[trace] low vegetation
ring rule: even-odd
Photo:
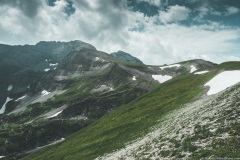
[[[115,110],[105,116],[99,121],[84,129],[83,130],[72,135],[63,143],[57,146],[44,149],[25,158],[26,159],[41,159],[45,158],[50,159],[93,159],[104,154],[123,147],[128,143],[140,137],[145,135],[151,131],[153,126],[159,124],[159,120],[165,115],[191,101],[198,97],[203,91],[203,87],[204,83],[214,76],[217,72],[213,72],[202,76],[187,75],[181,76],[175,79],[161,85],[156,89],[135,100],[130,103]],[[186,143],[186,150],[195,150],[187,141]],[[167,152],[164,152],[163,155],[167,155]]]

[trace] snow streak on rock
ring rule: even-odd
[[[5,112],[7,103],[12,100],[11,98],[7,97],[7,99],[3,106],[2,106],[0,110],[0,114],[6,113]]]
[[[191,67],[190,73],[192,73],[198,69],[193,65],[189,66]]]
[[[154,79],[160,82],[161,83],[163,83],[173,78],[171,77],[173,76],[163,75],[152,75],[153,79]]]
[[[182,65],[179,64],[172,64],[174,65],[163,66],[159,68],[162,69],[162,70],[166,68],[174,68],[172,67],[178,68]]]
[[[210,72],[208,71],[198,71],[200,72],[196,72],[193,74],[198,75],[204,74]]]

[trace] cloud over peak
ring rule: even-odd
[[[239,52],[240,28],[226,25],[208,17],[215,16],[219,18],[226,18],[233,19],[239,14],[235,8],[228,8],[232,5],[223,6],[224,10],[220,13],[220,9],[213,6],[208,6],[191,7],[194,3],[177,3],[171,4],[175,1],[159,0],[131,0],[131,7],[128,0],[51,0],[34,0],[29,3],[27,0],[2,0],[0,4],[0,42],[10,44],[34,44],[42,40],[49,41],[47,40],[69,41],[74,39],[78,39],[92,44],[98,49],[110,53],[119,50],[123,50],[134,55],[147,64],[156,64],[173,63],[179,61],[195,58],[203,58],[210,61],[219,62],[227,60],[239,60]],[[141,11],[151,10],[153,6],[158,11],[150,16]],[[195,21],[199,16],[201,12],[203,15],[199,21]],[[225,16],[225,12],[231,13],[231,15]],[[136,8],[145,6],[145,9]],[[138,4],[143,2],[143,6]],[[31,8],[33,11],[26,10]],[[165,5],[169,2],[169,6]],[[135,6],[135,10],[131,9]]]

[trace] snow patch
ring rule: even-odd
[[[98,61],[100,58],[99,57],[95,57],[95,61]]]
[[[6,101],[0,110],[0,114],[3,114],[5,112],[6,108],[6,104],[13,99],[9,98],[8,96]]]
[[[192,73],[198,69],[193,65],[189,66],[191,67],[190,73]]]
[[[52,92],[49,92],[45,90],[44,90],[41,92],[42,96],[45,96],[51,93]]]
[[[51,69],[49,68],[44,69],[45,72],[47,72]]]
[[[172,79],[172,76],[164,75],[165,76],[161,75],[152,75],[152,78],[155,80],[159,81],[161,83],[168,81],[168,80]]]
[[[200,72],[196,72],[193,74],[199,75],[204,74],[210,72],[208,71],[198,71]]]
[[[231,86],[236,84],[240,82],[240,70],[236,70],[232,71],[225,71],[219,74],[213,78],[203,86],[209,86],[210,88],[207,94],[208,95],[212,95],[220,92]]]
[[[66,138],[62,138],[58,140],[44,146],[38,147],[32,150],[25,152],[27,153],[31,153],[39,150],[45,147],[50,146],[63,142],[65,139]]]
[[[174,65],[170,65],[161,67],[159,68],[162,69],[162,70],[166,68],[173,68],[174,67],[178,68],[182,65],[178,64],[172,64]]]
[[[57,116],[63,112],[63,110],[60,111],[56,113],[51,116],[50,116],[46,118],[52,118]]]
[[[4,156],[0,156],[0,159],[6,157]]]
[[[136,81],[136,77],[134,75],[132,78],[133,81]]]
[[[15,101],[19,101],[25,98],[27,96],[25,95],[21,97],[15,100]]]
[[[51,63],[50,62],[49,66],[57,66],[59,64],[57,63],[53,64]]]
[[[107,91],[111,91],[115,90],[111,87],[106,86],[108,85],[101,85],[100,87],[96,89],[92,89],[91,92],[92,93],[99,92]]]
[[[7,89],[7,91],[11,91],[13,87],[13,85],[9,85]]]
[[[64,105],[58,108],[54,109],[53,109],[47,113],[42,116],[46,119],[51,118],[58,116],[61,112],[62,114],[63,110],[64,110],[69,106],[66,105]]]

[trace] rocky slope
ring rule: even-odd
[[[137,58],[135,57],[134,57],[128,53],[121,51],[117,51],[119,52],[115,52],[111,53],[111,55],[126,62],[136,64],[143,64],[143,62]]]
[[[0,74],[2,78],[0,80],[0,107],[4,104],[8,96],[15,97],[27,91],[28,87],[36,82],[40,78],[48,71],[55,69],[57,64],[71,51],[78,50],[85,48],[96,50],[92,45],[80,41],[62,42],[57,42],[51,41],[53,42],[40,42],[35,45],[13,46],[6,45],[0,44]],[[11,91],[7,91],[9,86],[13,86],[12,87]]]
[[[203,60],[192,60],[164,66],[150,66],[142,64],[129,63],[122,59],[97,50],[91,45],[78,41],[70,42],[41,42],[31,47],[46,49],[46,54],[55,58],[44,57],[38,63],[46,62],[50,70],[38,72],[31,67],[25,70],[31,72],[32,77],[25,74],[25,78],[30,80],[24,91],[16,93],[14,87],[21,82],[21,76],[12,80],[17,82],[5,85],[5,98],[10,101],[2,105],[0,112],[0,154],[6,158],[25,159],[92,159],[96,158],[103,159],[108,158],[112,159],[119,158],[148,158],[164,157],[169,158],[202,156],[196,152],[203,148],[196,145],[197,149],[190,153],[189,149],[184,146],[188,136],[191,140],[192,134],[185,133],[189,126],[195,127],[203,118],[197,119],[196,123],[187,123],[199,112],[207,113],[204,108],[212,108],[208,105],[213,104],[217,96],[207,96],[204,84],[217,74],[225,70],[240,69],[239,62],[232,62],[219,65]],[[158,132],[168,135],[172,133],[172,137],[161,137],[163,142],[168,147],[173,141],[180,145],[173,154],[168,148],[163,154],[162,149],[158,150],[154,146],[165,146],[154,139],[159,138]],[[225,93],[231,98],[235,93],[230,91]],[[181,139],[177,138],[180,134],[186,137]],[[198,143],[195,138],[191,143]],[[122,148],[127,148],[128,152],[124,149],[115,151]],[[12,52],[12,57],[18,53]],[[146,138],[150,135],[155,135],[151,138]],[[180,127],[174,129],[175,124]],[[189,140],[186,144],[191,146]],[[211,107],[217,112],[216,107]],[[15,60],[13,64],[19,62]],[[198,109],[198,105],[203,106]],[[188,108],[192,112],[187,112]],[[152,149],[157,152],[152,153]]]

